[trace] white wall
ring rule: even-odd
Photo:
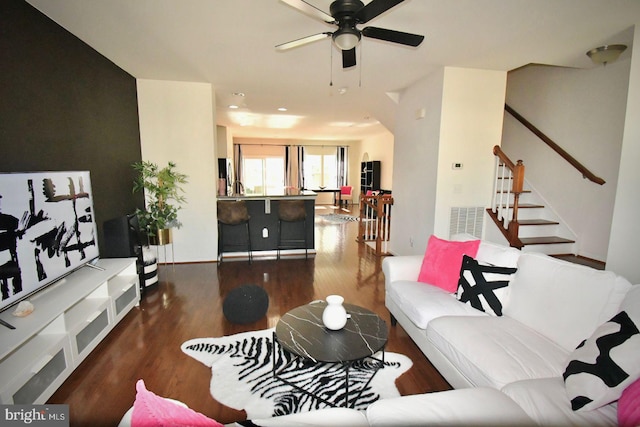
[[[379,160],[381,163],[380,169],[381,173],[380,181],[382,189],[393,190],[393,168],[394,136],[391,132],[386,132],[381,134],[367,138],[361,142],[361,154],[358,159],[362,161],[362,154],[367,153],[370,161]],[[360,176],[358,173],[358,180],[354,182],[354,187],[359,187],[360,181]]]
[[[443,67],[412,85],[403,92],[400,99],[394,133],[393,191],[394,203],[392,210],[390,252],[397,255],[403,255],[424,253],[429,236],[433,233],[435,220],[436,185],[438,161],[438,149],[440,130],[442,97],[444,77]],[[415,111],[425,110],[425,116],[417,120]]]
[[[640,169],[638,165],[640,158],[640,31],[635,31],[626,108],[626,116],[620,161],[617,190],[607,258],[607,269],[622,275],[629,279],[632,283],[640,284],[640,269],[638,245],[640,241],[640,181]]]
[[[217,165],[215,147],[215,107],[213,90],[211,84],[138,79],[137,83],[142,159],[163,165],[170,161],[177,163],[177,170],[188,175],[189,181],[185,187],[187,203],[179,213],[179,219],[183,225],[180,229],[173,229],[175,262],[211,261],[216,259],[217,249],[216,200]],[[167,261],[171,262],[171,250],[167,247]],[[160,261],[163,261],[163,247],[160,251]]]
[[[226,127],[217,125],[216,128],[216,148],[217,154],[219,158],[227,158],[229,159],[233,157],[233,142],[231,134]]]
[[[450,212],[452,207],[481,207],[486,208],[490,206],[493,192],[495,162],[492,148],[501,143],[506,82],[506,72],[446,67],[445,74],[439,149],[435,221],[433,233],[442,238],[449,238],[450,222]],[[453,163],[462,163],[462,169],[453,169]]]
[[[390,251],[396,255],[419,254],[424,252],[429,236],[435,234],[443,238],[449,238],[450,207],[490,206],[492,192],[493,160],[492,147],[500,144],[504,100],[506,84],[506,73],[502,72],[446,67],[426,77],[404,91],[400,101],[395,138],[393,184],[394,198]],[[453,170],[451,165],[455,162],[463,163],[463,170]]]
[[[607,252],[616,191],[625,117],[630,60],[620,60],[606,66],[583,70],[542,66],[530,66],[511,72],[508,77],[507,94],[507,103],[542,131],[581,163],[607,182],[601,186],[583,178],[580,173],[510,115],[506,113],[502,148],[512,160],[522,159],[526,168],[525,176],[530,183],[546,200],[548,204],[577,236],[578,254],[603,261],[607,259]]]

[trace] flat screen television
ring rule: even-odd
[[[82,266],[98,258],[99,253],[90,177],[89,171],[71,171],[64,172],[0,173],[0,311],[3,311]]]

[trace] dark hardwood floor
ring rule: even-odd
[[[70,404],[71,426],[116,426],[122,416],[133,404],[135,397],[135,382],[143,378],[148,389],[159,395],[182,401],[192,408],[223,423],[245,419],[245,412],[233,410],[214,401],[209,393],[210,369],[182,353],[180,345],[191,338],[220,336],[275,326],[281,315],[298,306],[334,293],[344,296],[346,302],[369,308],[386,320],[390,330],[387,350],[407,355],[413,362],[413,367],[396,381],[402,395],[444,390],[451,388],[433,367],[400,326],[390,327],[389,314],[384,305],[384,276],[381,269],[382,258],[376,257],[371,249],[356,242],[358,222],[336,224],[321,220],[320,216],[334,211],[331,207],[316,211],[315,259],[255,260],[250,266],[246,261],[182,264],[160,266],[160,284],[144,294],[139,306],[132,310],[82,363],[50,399],[49,403]],[[248,325],[235,325],[228,322],[222,314],[222,301],[230,290],[244,283],[263,284],[270,298],[267,316],[259,321]]]

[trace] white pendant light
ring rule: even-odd
[[[335,44],[339,49],[344,50],[350,50],[357,46],[360,40],[361,36],[360,31],[354,28],[348,27],[344,27],[333,33],[333,40]]]

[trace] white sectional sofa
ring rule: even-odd
[[[482,241],[475,257],[478,263],[517,268],[510,281],[503,299],[503,316],[489,315],[457,300],[456,296],[438,287],[416,281],[423,263],[423,256],[388,257],[383,262],[386,284],[386,305],[394,319],[403,327],[431,362],[454,388],[478,388],[471,392],[477,394],[486,389],[498,390],[519,406],[536,425],[617,425],[617,403],[610,403],[593,410],[573,410],[562,376],[576,347],[621,310],[637,313],[640,309],[640,286],[633,286],[625,279],[613,273],[566,262],[542,254],[530,253]],[[631,363],[636,372],[640,369],[640,351]],[[500,421],[503,411],[497,410],[494,415],[496,421]]]

